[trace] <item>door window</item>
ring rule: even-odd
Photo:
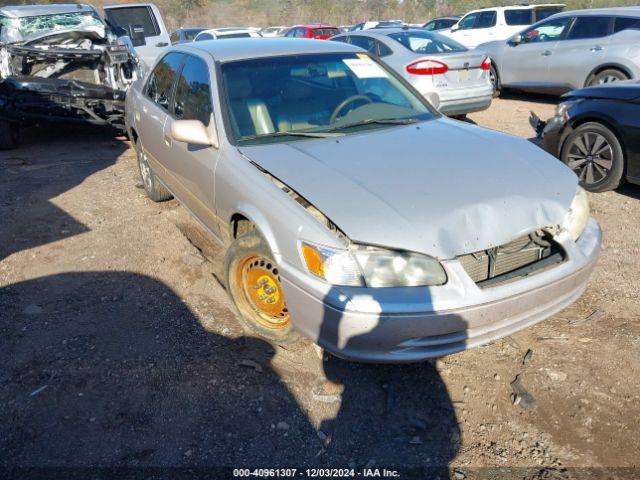
[[[484,11],[479,14],[478,19],[474,28],[479,29],[484,28],[488,28],[492,27],[496,25],[497,13],[496,11]]]
[[[565,31],[571,20],[571,17],[565,17],[557,19],[549,20],[540,24],[535,27],[528,30],[522,35],[522,43],[538,43],[556,41],[561,39]]]
[[[158,105],[168,111],[170,100],[172,87],[178,71],[183,59],[184,54],[178,53],[169,53],[159,62],[150,75],[145,88],[146,96]]]
[[[379,41],[376,41],[378,53],[379,58],[380,57],[384,57],[393,54],[392,50],[383,43]]]
[[[175,118],[187,120],[200,120],[206,127],[209,124],[212,111],[209,74],[207,65],[205,61],[196,57],[188,56],[180,76],[177,83],[173,110]]]
[[[508,9],[504,11],[506,24],[512,26],[524,25],[525,26],[534,23],[532,20],[532,10],[526,9]]]
[[[204,32],[206,33],[199,34],[196,39],[196,41],[213,40],[214,38],[212,34],[208,33]]]
[[[589,16],[578,17],[574,23],[568,36],[568,39],[588,39],[605,37],[611,33],[611,17]]]
[[[156,19],[150,7],[146,6],[141,6],[137,7],[127,7],[106,9],[105,14],[110,22],[124,29],[128,32],[130,31],[129,25],[140,25],[144,28],[144,37],[152,37],[160,34]]]
[[[171,43],[174,44],[180,40],[180,37],[179,32],[175,31],[171,34],[170,39]]]
[[[564,9],[564,7],[545,7],[543,8],[537,8],[534,10],[535,18],[535,22],[538,22],[547,18],[554,14],[562,12]]]
[[[473,29],[474,27],[479,14],[478,12],[474,12],[476,13],[471,13],[463,18],[458,24],[460,30],[462,30]]]

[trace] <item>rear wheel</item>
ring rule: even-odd
[[[14,149],[18,147],[20,142],[20,131],[19,126],[15,123],[4,120],[0,120],[0,150],[7,150]]]
[[[142,182],[147,196],[152,200],[156,202],[166,201],[172,198],[171,194],[161,183],[149,165],[147,154],[139,137],[135,143],[137,159]]]
[[[628,80],[629,78],[625,73],[617,69],[607,69],[591,76],[587,82],[587,86],[607,85],[608,84],[619,81]]]
[[[589,122],[578,127],[567,137],[561,152],[561,160],[566,164],[578,175],[581,185],[586,189],[593,192],[600,192],[615,189],[622,183],[624,168],[624,155],[622,147],[617,137],[610,129],[599,123]]]
[[[241,322],[246,329],[270,341],[281,344],[289,344],[295,342],[299,337],[293,328],[280,278],[280,272],[267,243],[256,230],[252,230],[235,240],[229,248],[225,260],[225,278],[227,289],[237,310],[237,314]]]

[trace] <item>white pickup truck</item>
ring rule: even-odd
[[[159,10],[155,5],[146,3],[128,4],[104,6],[105,19],[115,28],[122,29],[119,34],[130,38],[132,43],[139,58],[146,67],[150,67],[161,52],[171,45],[170,36]]]

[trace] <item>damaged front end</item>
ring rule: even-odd
[[[96,13],[84,12],[9,19],[3,20],[0,48],[0,119],[22,125],[47,121],[70,121],[112,126],[124,129],[124,103],[126,91],[139,75],[139,64],[134,52],[127,46],[119,44],[116,37]]]

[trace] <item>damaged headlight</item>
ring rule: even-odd
[[[563,222],[562,227],[570,233],[574,241],[578,239],[586,227],[590,213],[589,203],[586,191],[582,187],[578,187],[576,194],[567,213]]]
[[[555,116],[562,118],[565,123],[568,120],[569,116],[568,112],[570,108],[571,108],[583,99],[575,99],[573,100],[569,100],[559,103],[556,108]]]
[[[446,284],[447,276],[442,266],[435,258],[412,252],[388,250],[370,246],[355,245],[348,249],[336,249],[303,242],[301,246],[301,252],[306,265],[309,272],[333,285],[374,287],[433,286]]]

